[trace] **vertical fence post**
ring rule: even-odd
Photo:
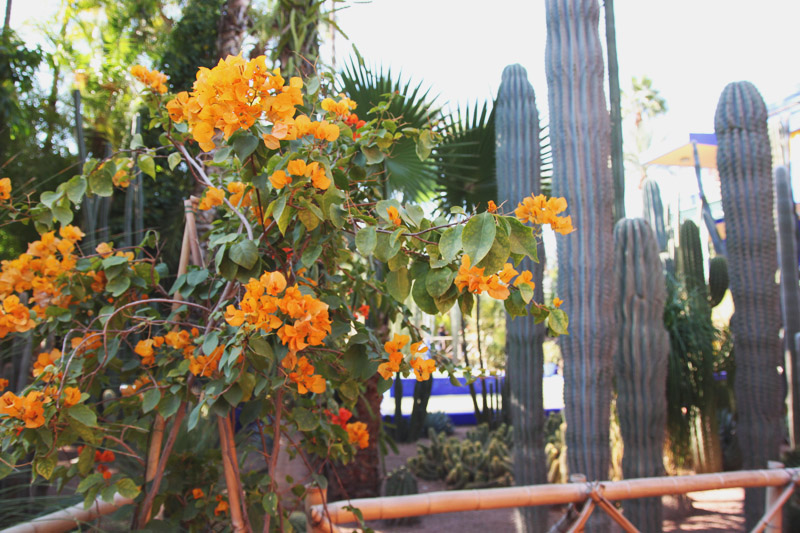
[[[765,533],[780,533],[782,529],[783,508],[777,512],[767,524],[764,530]],[[766,504],[765,509],[770,509],[773,505],[780,497],[784,489],[782,486],[770,486],[766,488]],[[784,468],[784,464],[778,461],[768,461],[767,466],[770,469],[779,469]]]

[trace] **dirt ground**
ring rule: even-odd
[[[675,497],[670,496],[663,499],[664,507],[664,532],[683,531],[727,532],[744,530],[743,504],[744,494],[743,489],[725,489],[712,491],[689,493],[687,499],[681,502]],[[501,533],[518,531],[516,509],[501,509],[421,516],[415,524],[401,526],[395,525],[390,526],[381,521],[367,524],[378,533],[443,533],[447,532],[470,533]],[[416,444],[398,444],[399,455],[391,454],[386,457],[386,469],[390,471],[404,464],[408,458],[416,454]],[[446,490],[444,483],[418,480],[418,488],[420,493]],[[549,512],[549,525],[556,523],[564,512],[564,507],[550,507]],[[458,427],[458,432],[462,437],[466,430]]]

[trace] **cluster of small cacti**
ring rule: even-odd
[[[568,474],[565,451],[566,447],[565,439],[566,423],[560,413],[552,413],[548,418],[545,427],[546,439],[545,452],[547,460],[547,479],[548,483],[563,483],[567,482]]]
[[[452,420],[448,414],[441,411],[426,414],[424,426],[426,433],[431,429],[437,433],[443,433],[447,435],[453,435],[455,431]]]
[[[431,428],[429,432],[430,445],[418,444],[418,454],[408,460],[408,467],[418,477],[429,480],[444,480],[448,487],[456,490],[491,487],[508,486],[513,483],[510,449],[512,445],[512,429],[504,424],[491,432],[486,424],[482,424],[474,430],[467,433],[467,438],[463,440],[455,437],[443,438]]]

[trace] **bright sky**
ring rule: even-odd
[[[758,87],[768,104],[779,101],[800,88],[800,80],[793,65],[800,49],[797,38],[800,3],[795,0],[766,0],[757,3],[740,0],[673,0],[665,3],[648,0],[618,0],[614,3],[621,88],[629,88],[631,76],[649,76],[668,104],[669,112],[661,124],[668,133],[713,132],[713,117],[719,95],[728,82],[748,79]],[[497,90],[504,66],[520,62],[527,70],[541,108],[545,106],[547,89],[544,66],[546,32],[545,1],[495,0],[375,0],[369,4],[355,4],[339,13],[337,21],[368,62],[385,65],[432,86],[442,101],[472,102],[491,98]],[[338,56],[349,52],[342,38],[336,44]],[[601,14],[600,31],[604,38],[604,20]]]

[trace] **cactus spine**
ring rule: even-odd
[[[655,234],[658,244],[659,250],[663,252],[667,250],[667,238],[663,205],[659,186],[655,180],[651,178],[646,178],[642,184],[643,192],[644,213],[645,217]]]
[[[735,389],[738,413],[737,433],[743,454],[745,469],[766,468],[767,460],[778,459],[781,439],[782,397],[782,379],[776,370],[783,362],[779,337],[780,317],[778,288],[774,281],[777,268],[776,238],[774,229],[771,155],[767,127],[767,109],[757,89],[750,82],[735,82],[726,86],[720,97],[715,115],[715,130],[718,142],[717,163],[720,176],[722,199],[725,214],[731,290],[736,310],[731,321],[736,353]],[[746,529],[752,528],[764,510],[763,490],[747,489],[745,503]]]
[[[554,195],[565,197],[569,205],[569,212],[580,236],[558,239],[558,292],[570,317],[570,335],[560,338],[564,363],[567,458],[570,472],[584,474],[590,480],[602,480],[608,476],[610,459],[609,424],[613,355],[616,343],[617,329],[613,310],[616,291],[616,277],[607,274],[613,271],[613,181],[608,165],[610,148],[609,133],[609,115],[605,105],[603,56],[598,32],[599,8],[597,0],[546,0],[547,34],[546,57]],[[607,530],[608,521],[593,515],[589,522],[594,530]]]
[[[775,169],[775,184],[778,237],[781,278],[781,301],[784,329],[784,347],[789,356],[787,379],[791,388],[792,406],[790,414],[790,429],[793,439],[793,447],[797,447],[800,440],[800,382],[798,374],[800,367],[797,348],[794,341],[796,333],[800,333],[800,298],[798,274],[798,256],[796,242],[796,223],[795,206],[787,167],[780,166]]]
[[[523,485],[547,483],[547,478],[544,435],[544,416],[542,390],[543,376],[543,342],[546,334],[544,324],[535,324],[532,317],[518,317],[514,319],[507,318],[507,364],[512,422],[514,429],[514,475],[517,483]],[[506,210],[512,209],[527,195],[540,193],[539,123],[534,91],[527,78],[527,71],[521,65],[510,65],[504,69],[495,109],[496,157],[499,202],[506,202]],[[540,531],[546,529],[547,511],[540,507],[528,507],[520,509],[527,532]],[[520,267],[532,271],[535,285],[534,297],[537,302],[543,299],[542,282],[545,257],[543,247],[539,246],[539,264],[526,259]]]
[[[625,452],[622,461],[623,474],[625,478],[653,477],[665,474],[662,460],[666,419],[666,375],[669,350],[669,339],[663,320],[666,289],[664,277],[652,274],[662,268],[655,234],[644,219],[623,219],[617,223],[614,234],[615,248],[615,267],[619,289],[615,312],[619,329],[619,338],[615,361],[617,388],[617,407]],[[625,514],[644,532],[660,532],[662,525],[662,506],[660,498],[646,498],[624,502]]]

